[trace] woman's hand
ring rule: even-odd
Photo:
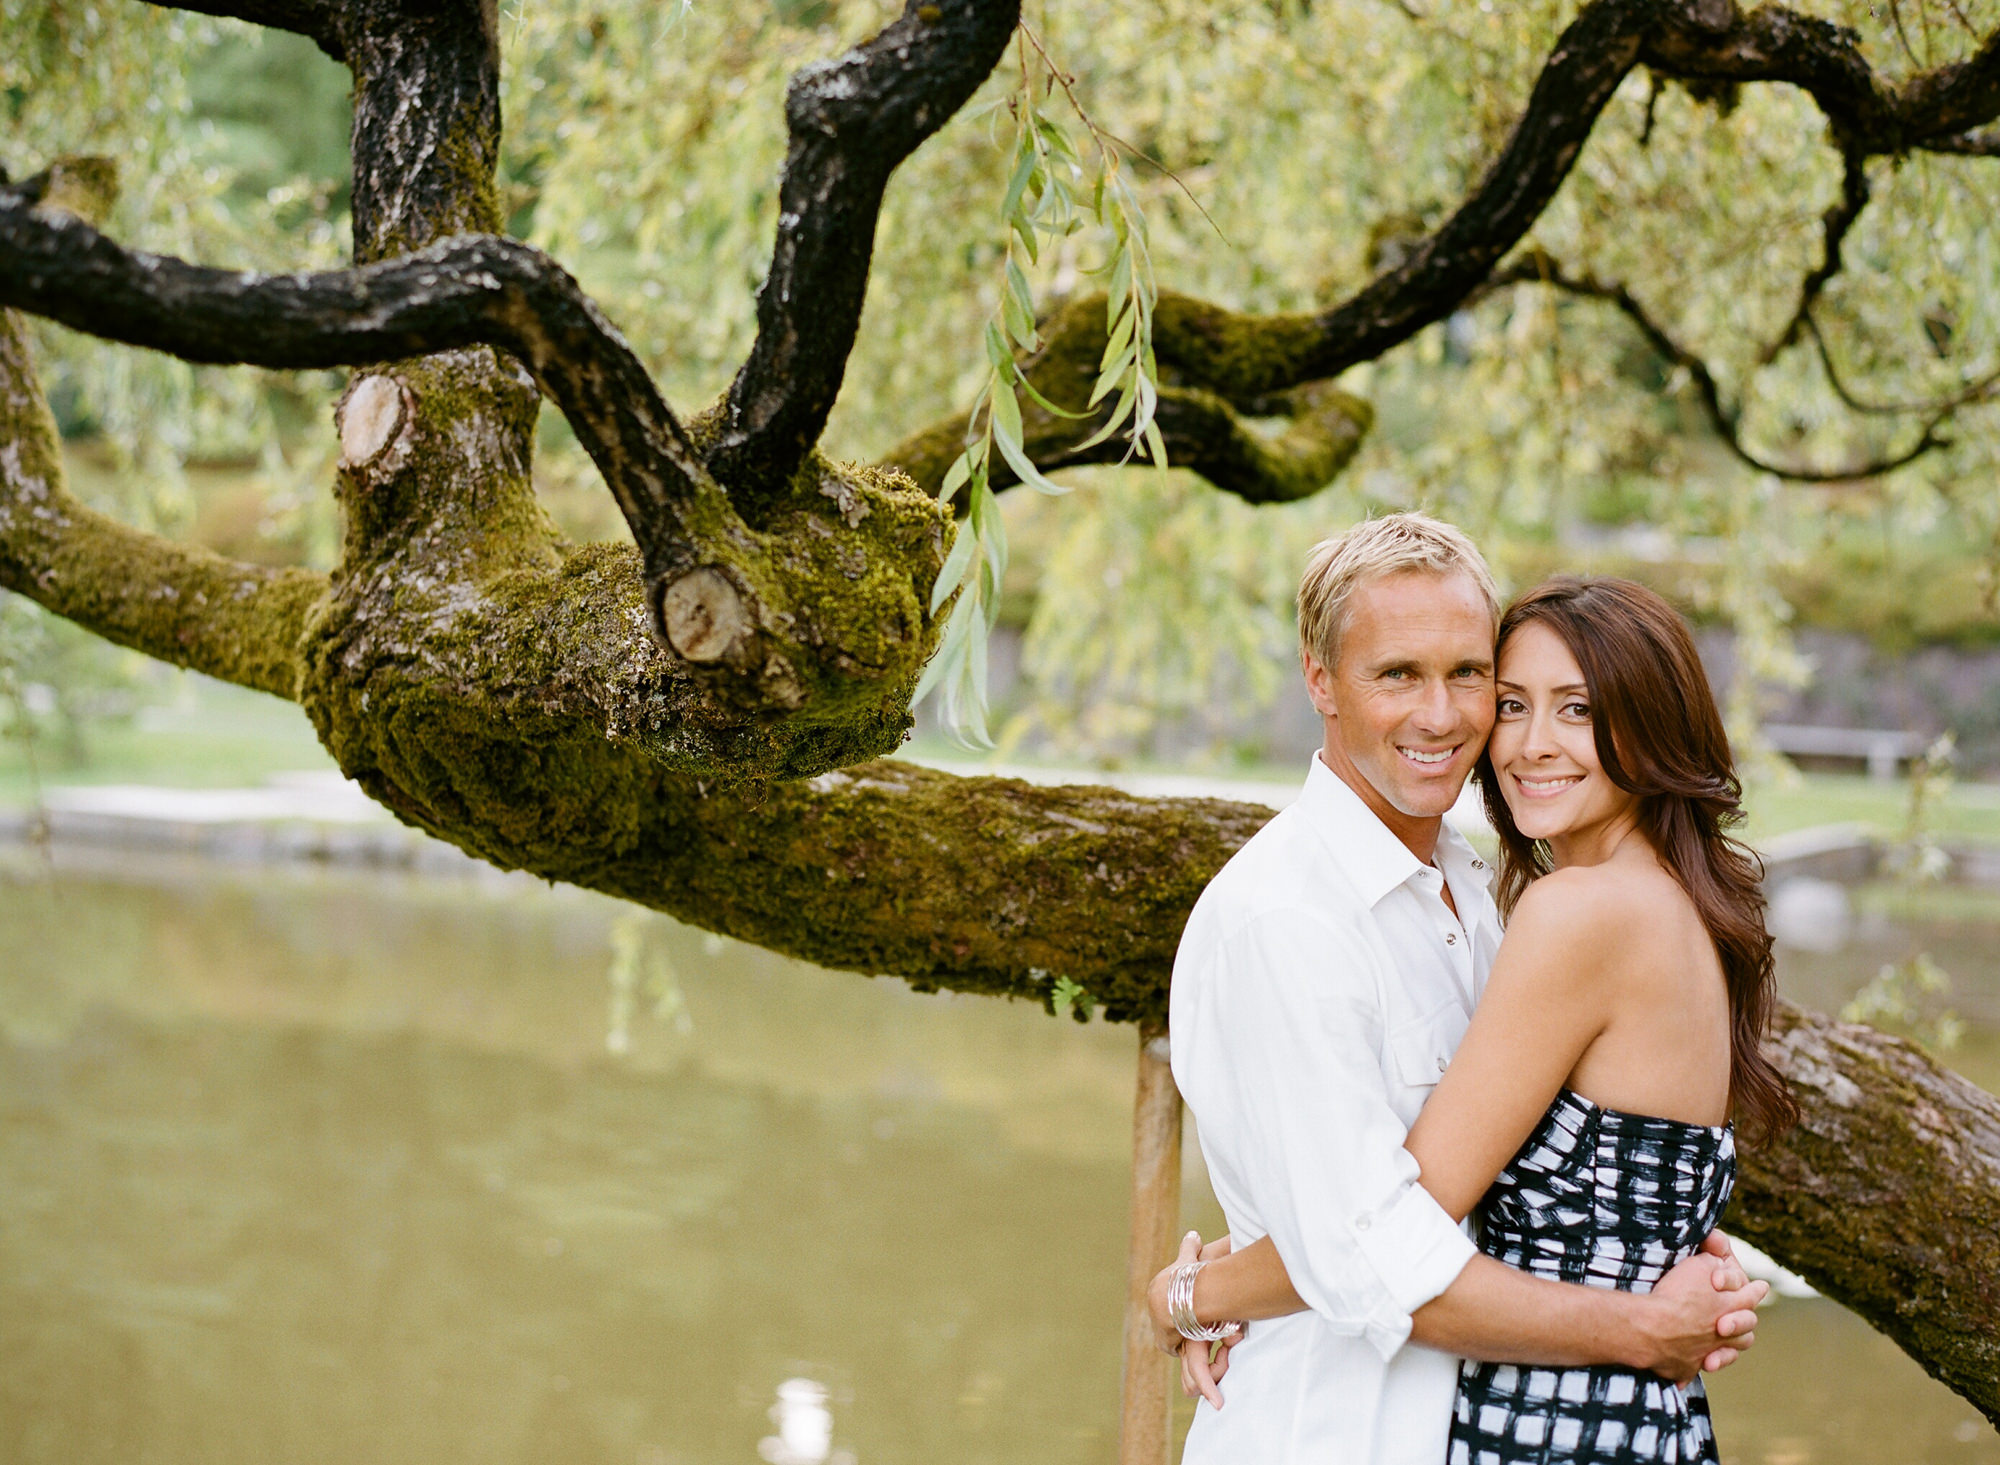
[[[1159,1271],[1149,1284],[1147,1297],[1150,1316],[1155,1330],[1155,1344],[1163,1353],[1178,1354],[1183,1340],[1171,1321],[1168,1306],[1168,1292],[1173,1273],[1181,1265],[1198,1258],[1200,1243],[1199,1233],[1191,1230],[1183,1238],[1175,1260]]]
[[[1174,1271],[1191,1261],[1212,1262],[1230,1254],[1231,1243],[1227,1234],[1204,1246],[1197,1231],[1190,1231],[1184,1236],[1175,1260],[1157,1274],[1148,1287],[1148,1307],[1156,1332],[1156,1347],[1180,1357],[1183,1393],[1192,1396],[1198,1393],[1216,1408],[1222,1407],[1222,1396],[1217,1385],[1228,1369],[1228,1349],[1244,1335],[1241,1325],[1232,1337],[1214,1344],[1184,1340],[1170,1320],[1167,1304],[1168,1291]]]

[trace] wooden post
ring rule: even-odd
[[[1171,1073],[1166,1029],[1161,1026],[1141,1026],[1134,1122],[1131,1229],[1128,1262],[1128,1298],[1124,1326],[1123,1385],[1119,1465],[1166,1465],[1170,1447],[1171,1392],[1175,1376],[1172,1360],[1156,1349],[1146,1301],[1147,1284],[1174,1256],[1178,1243],[1182,1118],[1182,1102]]]

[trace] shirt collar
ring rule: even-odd
[[[1370,908],[1425,867],[1366,804],[1354,790],[1322,761],[1317,752],[1312,755],[1308,776],[1299,803],[1348,882]]]
[[[1485,889],[1492,881],[1492,868],[1474,849],[1461,833],[1447,820],[1443,822],[1434,857],[1437,868],[1458,888],[1464,890]]]
[[[1316,752],[1311,756],[1309,773],[1299,802],[1344,875],[1370,908],[1425,867],[1346,782],[1333,772]],[[1491,868],[1448,820],[1442,822],[1434,856],[1435,867],[1458,891],[1484,890],[1491,881]]]

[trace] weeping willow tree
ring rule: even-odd
[[[1401,5],[1372,0],[1238,6],[965,0],[693,8],[575,0],[514,12],[471,0],[205,0],[186,8],[5,0],[0,305],[0,585],[114,643],[299,703],[344,771],[400,818],[485,860],[615,894],[704,928],[842,969],[1048,1003],[1080,986],[1115,1021],[1160,1021],[1173,946],[1194,895],[1268,810],[951,776],[895,761],[921,676],[976,721],[984,639],[1005,588],[1007,527],[1054,537],[1028,643],[1049,684],[1100,714],[1220,675],[1281,656],[1283,609],[1302,544],[1377,504],[1425,503],[1501,546],[1543,538],[1581,496],[1614,484],[1640,518],[1720,548],[1711,591],[1749,645],[1783,656],[1772,571],[1798,527],[1859,511],[1998,545],[2000,8],[1986,0],[1741,9],[1727,0]],[[1788,1009],[1774,1043],[1807,1117],[1785,1144],[1749,1157],[1734,1224],[2000,1420],[2000,1104],[1895,1039]],[[304,38],[352,74],[351,180],[234,192],[183,92],[190,60],[266,32]],[[250,446],[339,506],[324,564],[272,568],[221,558],[160,532],[192,444]],[[69,489],[44,376],[117,444],[117,514]],[[582,544],[555,529],[536,485],[601,493],[624,533]],[[283,417],[331,401],[334,433],[273,448]],[[1083,491],[1021,511],[1019,486]]]

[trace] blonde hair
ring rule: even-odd
[[[1472,579],[1489,608],[1496,630],[1500,615],[1499,595],[1491,571],[1473,543],[1459,529],[1420,513],[1408,512],[1367,520],[1314,546],[1309,556],[1297,597],[1300,649],[1324,666],[1333,666],[1349,600],[1361,584],[1386,576],[1413,571],[1440,575],[1465,574]]]

